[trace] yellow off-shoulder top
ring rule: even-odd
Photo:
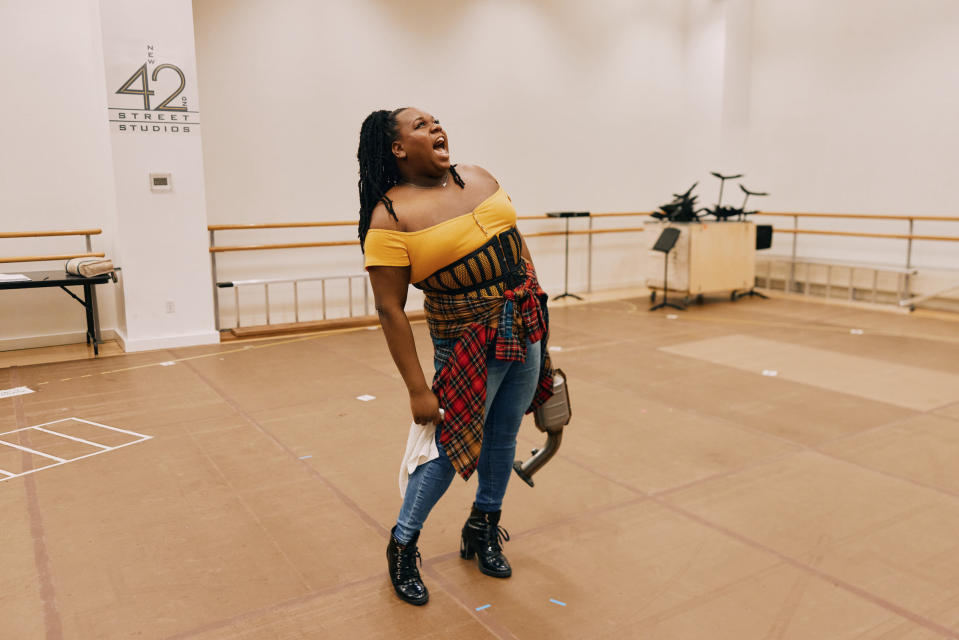
[[[384,266],[411,267],[410,283],[420,282],[438,270],[479,248],[491,238],[516,226],[516,212],[507,193],[501,188],[469,212],[418,231],[408,232],[370,228],[365,240],[365,267]]]

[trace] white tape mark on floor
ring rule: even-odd
[[[5,432],[0,434],[0,447],[9,447],[56,461],[49,465],[19,473],[14,473],[0,468],[0,482],[2,482],[52,468],[140,443],[154,437],[78,418],[72,417]],[[65,459],[40,450],[21,446],[3,438],[10,435],[32,430],[78,442],[98,448],[98,451],[69,459]],[[52,426],[71,421],[77,422],[118,433],[122,433],[130,436],[135,439],[119,445],[112,446],[81,438],[59,431]],[[61,429],[68,430],[65,425]]]
[[[8,389],[0,390],[0,398],[6,398],[33,393],[35,391],[25,386],[21,386]]]
[[[357,399],[361,401],[367,402],[375,399],[375,396],[365,394],[360,396],[357,396],[356,400]]]

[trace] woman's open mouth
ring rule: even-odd
[[[447,140],[445,135],[441,135],[434,141],[433,145],[434,151],[440,158],[445,159],[449,159],[449,153]]]

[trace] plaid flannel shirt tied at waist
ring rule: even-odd
[[[463,295],[446,295],[427,292],[424,307],[437,358],[444,364],[435,375],[432,388],[445,412],[440,434],[440,441],[452,465],[464,479],[468,479],[476,468],[482,445],[487,383],[487,358],[491,352],[500,360],[525,362],[528,343],[539,343],[542,364],[537,389],[526,413],[532,412],[552,395],[553,373],[547,347],[548,327],[547,296],[538,284],[533,266],[524,260],[517,265],[516,274],[522,283],[513,288],[505,288],[501,296],[470,297]]]

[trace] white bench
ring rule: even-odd
[[[782,279],[784,291],[811,295],[812,285],[821,283],[813,281],[813,269],[818,267],[820,274],[824,268],[825,276],[821,281],[824,286],[824,297],[830,298],[833,288],[845,288],[848,300],[855,301],[857,291],[867,292],[869,301],[875,303],[879,302],[880,282],[880,274],[890,274],[896,276],[896,301],[899,306],[908,306],[911,299],[911,280],[919,271],[915,268],[898,267],[894,265],[818,259],[765,254],[757,256],[756,280],[763,279],[763,288],[772,289],[773,279]],[[871,286],[856,286],[855,277],[858,271],[872,271]],[[843,284],[834,282],[834,272],[848,272],[848,280]],[[782,278],[773,278],[773,268],[775,264],[786,265]]]

